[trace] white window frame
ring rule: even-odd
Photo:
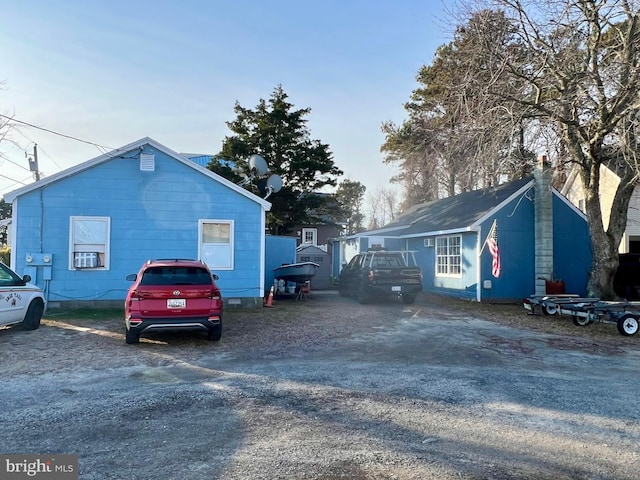
[[[86,271],[110,270],[110,243],[111,221],[110,217],[80,216],[71,216],[69,227],[69,270]],[[100,262],[100,266],[95,267],[75,268],[75,252],[89,254],[94,252],[99,254]],[[104,232],[99,232],[95,230],[92,232],[85,231],[86,238],[84,242],[75,242],[82,239],[75,237],[81,234],[79,222],[100,222],[104,224]],[[100,233],[104,235],[104,238],[99,238]],[[88,237],[95,235],[92,239]],[[91,243],[87,240],[94,240]]]
[[[317,246],[318,232],[317,228],[302,228],[302,234],[301,243],[307,245],[312,245]],[[311,242],[307,241],[307,233],[311,234]]]
[[[234,270],[234,255],[235,251],[234,234],[234,220],[222,219],[200,219],[198,229],[198,251],[199,259],[206,263],[211,270]],[[203,240],[204,228],[205,224],[214,224],[229,225],[229,237],[228,242],[205,243]],[[213,259],[213,255],[217,255],[218,260]]]
[[[446,236],[436,237],[435,247],[436,251],[436,263],[435,267],[436,277],[454,277],[458,278],[462,277],[462,239],[461,235],[452,235]]]

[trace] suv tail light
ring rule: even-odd
[[[128,321],[129,326],[131,327],[135,327],[141,324],[142,323],[142,319],[136,318],[129,318]]]

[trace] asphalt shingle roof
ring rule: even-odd
[[[527,184],[533,182],[533,176],[506,183],[495,187],[468,192],[446,198],[417,205],[413,207],[382,228],[386,231],[393,230],[385,234],[398,235],[407,235],[430,232],[461,229],[471,226],[492,210],[508,199]]]

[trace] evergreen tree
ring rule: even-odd
[[[312,194],[327,186],[336,186],[336,178],[344,173],[335,166],[328,145],[310,138],[306,117],[311,112],[310,108],[295,110],[280,84],[267,100],[261,99],[255,109],[247,109],[236,102],[234,109],[236,119],[226,123],[233,135],[225,137],[218,158],[235,163],[233,169],[214,161],[207,167],[236,183],[249,174],[248,160],[252,154],[260,155],[267,161],[271,174],[279,174],[283,181],[282,189],[268,198],[272,206],[267,218],[267,230],[273,234],[289,234],[296,225],[316,223],[327,213],[326,202],[327,196]],[[258,195],[262,193],[255,181],[244,186]]]
[[[340,214],[343,220],[347,222],[346,231],[347,236],[364,230],[363,222],[364,220],[364,215],[362,211],[364,197],[366,190],[365,186],[358,182],[346,179],[340,183],[336,192],[335,197],[339,206]]]

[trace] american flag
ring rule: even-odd
[[[495,220],[490,230],[487,238],[486,243],[492,256],[492,275],[496,278],[500,277],[501,270],[500,257],[500,253],[498,244],[497,225],[497,220]]]

